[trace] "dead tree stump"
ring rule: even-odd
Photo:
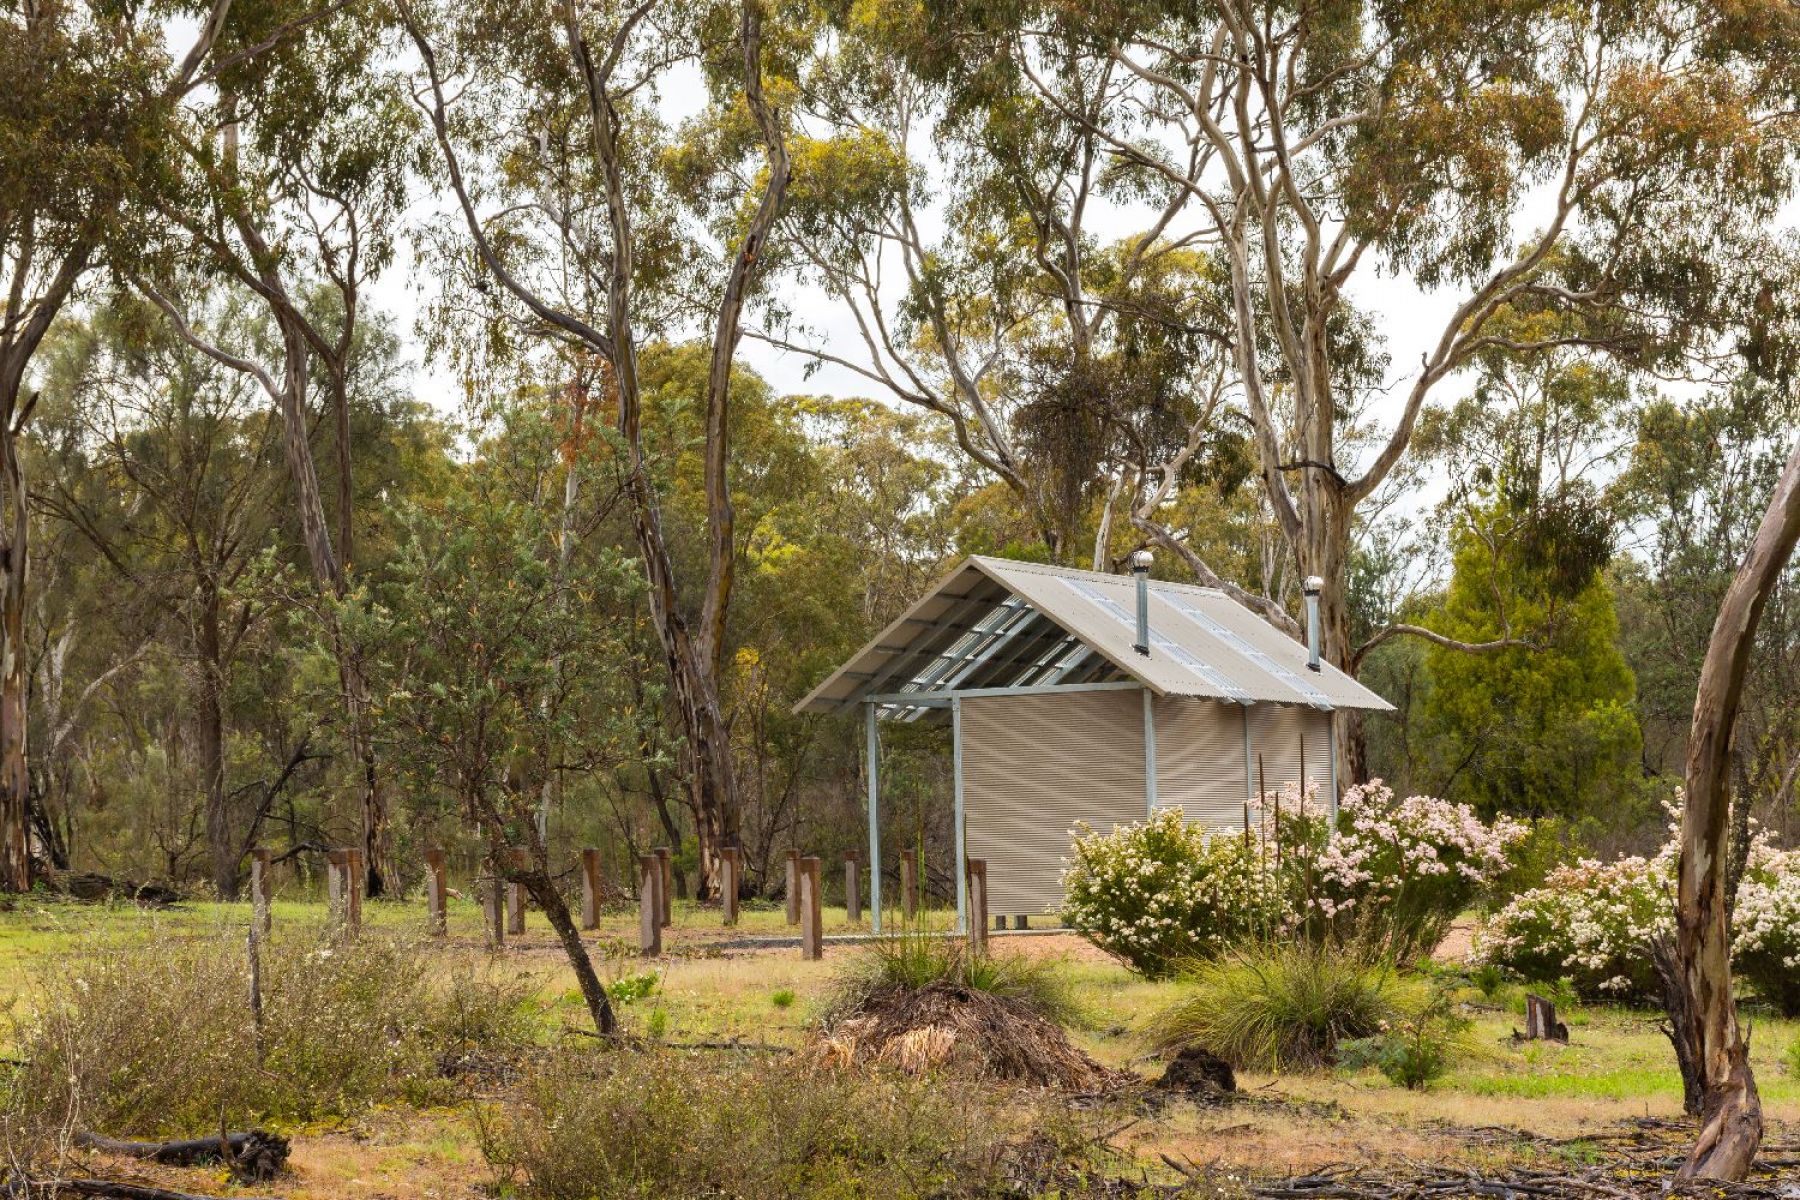
[[[506,932],[506,908],[505,891],[502,881],[490,868],[489,877],[482,882],[485,933],[487,944],[490,950],[498,951],[504,947]]]
[[[525,932],[527,892],[523,883],[510,879],[506,882],[507,934],[521,937]],[[529,865],[527,854],[521,850],[514,850],[507,856],[510,871],[517,873],[527,870]]]
[[[1553,1003],[1533,994],[1526,994],[1525,1040],[1550,1040],[1566,1044],[1570,1040],[1567,1025],[1558,1020]]]

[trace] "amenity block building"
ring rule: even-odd
[[[1247,801],[1291,783],[1318,783],[1336,807],[1334,712],[1341,709],[1388,710],[1391,705],[1318,657],[1314,620],[1309,620],[1309,646],[1292,639],[1219,590],[1149,579],[1150,557],[1140,551],[1129,577],[986,557],[969,558],[795,706],[798,712],[849,714],[861,709],[866,723],[870,859],[880,867],[879,721],[946,723],[952,728],[959,912],[966,920],[966,859],[985,859],[990,910],[1004,915],[1053,912],[1062,903],[1061,871],[1078,821],[1102,831],[1177,807],[1188,821],[1240,831]],[[872,913],[880,930],[880,871],[871,870]],[[1308,580],[1309,617],[1319,582]]]

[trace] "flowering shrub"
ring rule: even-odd
[[[1525,827],[1508,819],[1484,824],[1469,807],[1429,797],[1398,798],[1378,781],[1345,792],[1335,833],[1329,828],[1327,803],[1314,788],[1289,788],[1272,796],[1251,836],[1215,835],[1185,823],[1179,811],[1168,808],[1149,821],[1104,834],[1080,830],[1066,875],[1063,921],[1147,975],[1165,974],[1185,960],[1210,959],[1254,936],[1300,935],[1313,944],[1359,942],[1393,959],[1407,960],[1435,948],[1449,924],[1508,864],[1508,848],[1524,837]]]
[[[1644,1000],[1657,995],[1657,978],[1647,948],[1652,936],[1673,931],[1673,912],[1668,896],[1673,883],[1673,859],[1666,851],[1654,859],[1628,858],[1607,864],[1588,859],[1552,872],[1544,887],[1521,893],[1491,918],[1478,934],[1473,956],[1476,962],[1495,965],[1532,982],[1569,979],[1578,995],[1590,999]]]
[[[1678,843],[1672,826],[1671,837],[1654,858],[1631,857],[1607,864],[1586,860],[1552,873],[1544,887],[1524,892],[1497,913],[1477,937],[1474,958],[1535,982],[1569,978],[1578,994],[1587,997],[1649,1002],[1659,996],[1659,984],[1646,947],[1654,936],[1673,934]],[[1746,870],[1736,897],[1733,919],[1733,969],[1786,1015],[1800,1015],[1800,851],[1779,851],[1760,833],[1753,839]]]
[[[1187,961],[1214,957],[1258,931],[1272,931],[1287,920],[1280,884],[1271,863],[1236,837],[1213,837],[1199,827],[1187,825],[1178,809],[1166,809],[1150,819],[1103,835],[1082,825],[1074,832],[1073,857],[1064,871],[1065,900],[1062,921],[1145,975],[1165,976]]]
[[[1749,863],[1738,890],[1733,917],[1733,966],[1786,1017],[1800,1016],[1800,851],[1776,851],[1762,835],[1752,842]]]
[[[1336,835],[1327,839],[1305,830],[1290,852],[1309,920],[1321,920],[1331,940],[1368,939],[1401,962],[1429,953],[1441,942],[1452,920],[1509,866],[1509,849],[1526,838],[1527,826],[1503,817],[1488,825],[1469,806],[1423,795],[1400,799],[1380,779],[1346,789],[1340,802]],[[1322,811],[1316,797],[1308,797],[1313,811]]]

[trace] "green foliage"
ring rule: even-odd
[[[999,1182],[996,1147],[1001,1130],[991,1114],[976,1109],[978,1093],[943,1080],[922,1081],[883,1073],[797,1068],[792,1059],[725,1061],[664,1051],[620,1052],[568,1048],[529,1069],[512,1099],[484,1119],[484,1150],[494,1165],[525,1200],[589,1200],[597,1196],[644,1198],[672,1196],[868,1198],[878,1200],[985,1195]]]
[[[771,993],[770,1002],[777,1009],[785,1010],[793,1006],[797,998],[795,993],[792,989],[782,988]]]
[[[1076,1024],[1081,1016],[1058,962],[1014,953],[970,951],[964,939],[911,930],[876,939],[846,961],[836,974],[834,988],[821,1020],[829,1026],[835,1014],[861,1009],[872,996],[893,991],[917,991],[939,983],[1006,998],[1058,1024]]]
[[[1472,799],[1484,812],[1583,818],[1634,800],[1641,740],[1633,711],[1634,679],[1618,644],[1618,622],[1610,586],[1598,573],[1566,597],[1526,561],[1524,532],[1531,524],[1503,505],[1473,512],[1456,533],[1453,576],[1442,607],[1428,622],[1437,632],[1466,643],[1487,643],[1513,637],[1533,643],[1474,653],[1432,646],[1425,659],[1431,682],[1419,718],[1450,781],[1450,793]]]
[[[1469,1034],[1473,1022],[1458,1012],[1452,994],[1444,987],[1436,987],[1426,1004],[1393,1020],[1379,1035],[1339,1043],[1339,1065],[1351,1069],[1374,1066],[1394,1085],[1420,1091],[1439,1078],[1470,1051]]]
[[[607,993],[616,1004],[625,1005],[650,996],[656,991],[660,983],[661,977],[657,971],[647,970],[621,976],[607,985]]]
[[[1156,1046],[1166,1053],[1197,1045],[1223,1057],[1235,1067],[1270,1072],[1319,1069],[1336,1063],[1340,1043],[1378,1035],[1405,1013],[1419,1009],[1418,986],[1402,979],[1390,963],[1343,951],[1287,942],[1255,946],[1197,966],[1183,979],[1183,999],[1153,1019],[1148,1030]]]
[[[526,986],[517,978],[460,970],[437,979],[417,945],[371,932],[351,941],[277,936],[261,948],[263,1021],[259,1030],[248,1005],[245,947],[235,931],[215,937],[158,936],[125,945],[97,944],[45,969],[32,983],[46,1002],[32,1014],[17,1018],[11,1039],[27,1061],[12,1083],[8,1108],[30,1120],[59,1124],[70,1119],[117,1134],[193,1136],[220,1123],[307,1121],[330,1115],[351,1115],[383,1100],[437,1101],[450,1094],[439,1063],[518,1045],[525,1038],[519,1010]]]

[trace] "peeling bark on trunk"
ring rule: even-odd
[[[1749,551],[1722,600],[1700,676],[1689,739],[1677,893],[1677,962],[1688,1005],[1686,1036],[1698,1050],[1702,1086],[1702,1126],[1697,1142],[1679,1173],[1683,1179],[1744,1180],[1760,1146],[1763,1128],[1760,1102],[1731,988],[1728,899],[1731,741],[1758,625],[1767,600],[1800,539],[1800,444],[1795,445]]]

